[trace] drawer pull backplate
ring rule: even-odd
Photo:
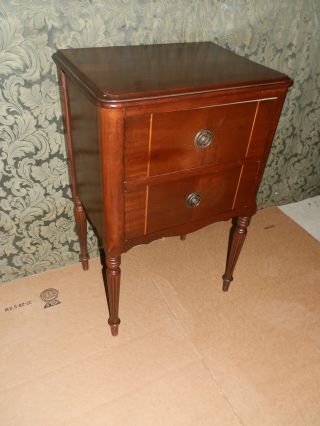
[[[205,129],[200,130],[196,135],[194,141],[195,146],[202,149],[207,147],[212,143],[213,139],[213,132],[210,130],[205,128]]]
[[[194,192],[190,194],[189,194],[186,199],[186,203],[188,208],[195,208],[199,206],[201,201],[201,194],[198,192]]]

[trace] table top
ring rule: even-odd
[[[123,101],[165,97],[178,95],[206,92],[224,89],[241,88],[251,86],[286,83],[288,86],[292,84],[291,80],[284,74],[253,62],[211,42],[197,42],[195,43],[184,43],[149,45],[63,49],[56,52],[53,56],[54,61],[72,78],[101,101]]]

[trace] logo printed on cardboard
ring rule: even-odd
[[[40,297],[45,303],[46,301],[44,308],[48,308],[59,304],[61,303],[58,299],[57,301],[58,295],[58,290],[53,288],[48,288],[50,289],[45,289],[45,290],[41,292]]]
[[[31,300],[28,300],[24,302],[17,303],[13,305],[5,307],[4,310],[6,312],[12,311],[18,309],[32,304]]]

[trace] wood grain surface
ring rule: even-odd
[[[228,290],[252,215],[256,212],[256,195],[268,157],[287,90],[292,82],[287,76],[240,57],[212,43],[184,43],[164,45],[59,50],[54,56],[59,69],[66,74],[64,92],[65,122],[71,182],[81,245],[81,259],[86,262],[85,213],[91,222],[104,246],[103,273],[107,280],[106,286],[110,312],[109,323],[113,335],[117,335],[119,322],[120,268],[121,254],[132,247],[165,236],[176,235],[183,236],[213,222],[233,218],[235,222],[231,232],[223,289]],[[201,136],[206,142],[202,147],[196,140]]]

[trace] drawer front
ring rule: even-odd
[[[236,190],[241,168],[239,167],[218,174],[208,174],[198,175],[174,181],[168,181],[151,185],[132,192],[127,193],[126,200],[126,239],[137,237],[137,236],[175,227],[175,226],[191,222],[200,219],[209,217],[222,212],[231,210],[234,201]]]
[[[236,190],[240,169],[240,167],[220,174],[212,174],[196,176],[184,179],[174,182],[169,182],[149,187],[147,226],[147,232],[149,233],[187,223],[200,219],[212,216],[221,212],[231,210]]]
[[[228,164],[243,160],[246,154],[257,106],[257,101],[248,102],[203,108],[129,117],[126,123],[126,178],[149,177],[212,164]]]
[[[241,160],[245,157],[256,108],[256,102],[213,107],[194,110],[155,114],[153,116],[150,155],[150,176],[167,173],[177,170],[187,169],[209,164],[227,164]]]

